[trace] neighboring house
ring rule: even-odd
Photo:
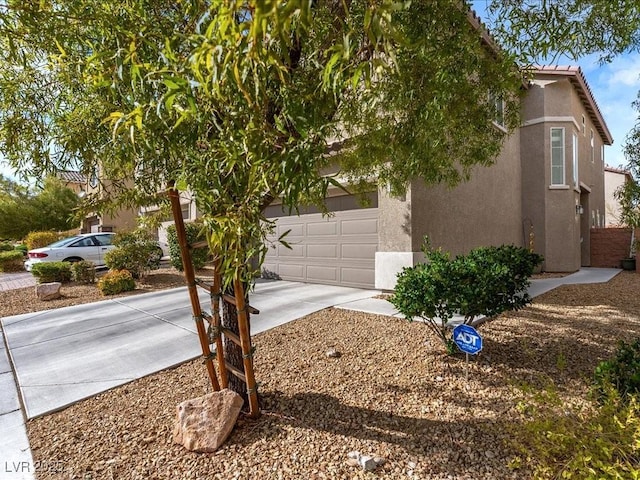
[[[324,219],[320,213],[310,212],[297,216],[286,216],[276,204],[265,212],[268,218],[278,218],[273,240],[290,229],[287,239],[292,248],[274,243],[267,255],[263,269],[284,279],[359,287],[394,289],[397,273],[404,267],[413,265],[423,259],[420,249],[425,235],[429,236],[434,247],[441,247],[455,255],[482,245],[514,244],[531,248],[545,257],[543,269],[547,271],[572,272],[590,264],[590,227],[601,226],[605,210],[603,146],[612,144],[612,137],[579,67],[541,67],[536,69],[522,102],[523,126],[513,134],[505,137],[504,146],[493,167],[475,167],[470,181],[451,189],[441,186],[425,186],[421,180],[412,181],[406,194],[401,198],[391,198],[383,187],[372,193],[369,208],[359,208],[356,199],[334,190],[328,200],[328,207],[335,215]]]
[[[57,172],[56,176],[62,181],[65,186],[73,191],[80,197],[84,196],[86,187],[87,181],[86,177],[81,173],[77,171],[63,170]]]
[[[139,213],[138,209],[121,209],[116,212],[99,214],[97,213],[92,213],[86,216],[83,220],[81,229],[81,233],[114,232],[134,229],[137,224],[137,220]],[[109,190],[111,183],[108,179],[100,178],[99,172],[96,170],[90,176],[86,183],[85,190],[85,195],[96,195],[101,198],[109,195]]]
[[[605,165],[604,173],[605,195],[605,212],[604,214],[606,227],[615,227],[622,226],[622,223],[620,219],[620,205],[614,194],[625,182],[634,180],[633,179],[630,172],[626,170],[615,168]]]

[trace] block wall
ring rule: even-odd
[[[631,229],[627,228],[596,228],[591,230],[591,266],[605,268],[620,268],[622,259],[628,257],[631,237]]]

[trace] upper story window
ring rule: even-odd
[[[550,132],[551,134],[551,185],[565,185],[565,133],[564,128],[551,128]]]
[[[578,145],[578,136],[575,132],[573,135],[573,183],[575,188],[579,187],[579,168]]]
[[[98,185],[98,173],[97,168],[94,168],[90,176],[89,183],[90,187],[92,188],[96,188]]]
[[[490,103],[493,107],[494,111],[493,121],[500,127],[504,127],[504,99],[500,96],[490,93],[489,98]]]
[[[586,135],[586,120],[584,115],[582,115],[582,134],[585,135]]]
[[[591,162],[594,163],[595,161],[595,142],[594,133],[592,129],[590,132],[590,148]]]

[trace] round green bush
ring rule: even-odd
[[[68,262],[43,262],[41,263],[37,263],[32,266],[31,273],[35,276],[39,283],[44,283],[57,282],[66,283],[70,282],[72,277],[71,270],[71,264]]]
[[[9,251],[0,251],[0,271],[5,272],[15,272],[24,271],[23,254],[18,251],[13,250]]]
[[[112,270],[105,274],[98,282],[98,288],[103,295],[112,295],[135,289],[135,281],[129,271],[125,270]]]

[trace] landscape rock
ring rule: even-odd
[[[341,355],[342,354],[333,347],[330,347],[326,352],[326,356],[329,358],[339,358]]]
[[[177,407],[177,416],[174,426],[173,437],[174,443],[180,444],[191,451],[206,453],[214,452],[222,445],[232,431],[240,412],[243,402],[242,397],[233,391],[226,389],[221,391],[210,393],[200,397],[182,402]]]
[[[36,285],[36,295],[39,300],[45,301],[54,300],[62,297],[60,292],[61,284],[60,282],[51,282],[49,283],[44,283]]]

